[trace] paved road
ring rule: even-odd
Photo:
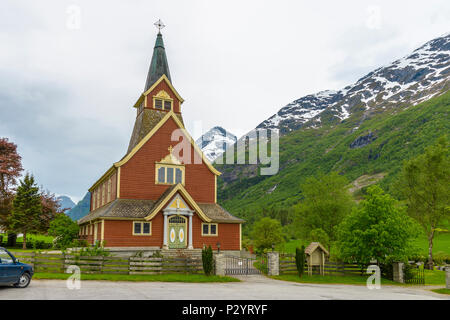
[[[173,283],[151,282],[120,282],[98,281],[82,281],[80,290],[71,290],[67,289],[65,280],[33,280],[28,288],[24,289],[8,288],[4,287],[0,288],[0,300],[7,299],[129,299],[149,299],[153,300],[166,299],[186,300],[195,299],[228,299],[232,300],[248,299],[252,300],[265,299],[391,299],[450,299],[447,297],[422,289],[393,286],[384,286],[379,290],[368,290],[365,286],[304,284],[274,280],[259,275],[245,277],[243,282],[235,283]]]

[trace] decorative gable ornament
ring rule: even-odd
[[[155,96],[155,98],[158,98],[166,100],[172,100],[172,99],[168,93],[164,90],[160,90]]]
[[[164,164],[181,165],[182,165],[182,163],[178,158],[173,155],[173,147],[171,146],[167,149],[169,150],[169,154],[167,155],[158,162],[159,163]]]

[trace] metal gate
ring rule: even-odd
[[[404,271],[405,283],[410,284],[425,285],[425,275],[424,270],[423,268],[419,268],[419,266],[409,266],[409,268],[405,268]]]
[[[244,275],[259,274],[262,272],[256,268],[254,264],[258,260],[251,258],[243,258],[232,256],[226,256],[226,260],[225,273],[227,275]]]

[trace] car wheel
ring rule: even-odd
[[[19,282],[13,285],[17,288],[26,288],[29,284],[31,280],[31,276],[27,273],[23,273],[19,279]]]

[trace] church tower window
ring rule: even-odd
[[[163,90],[161,90],[154,96],[153,100],[153,104],[155,109],[168,111],[172,110],[173,100],[167,92]]]

